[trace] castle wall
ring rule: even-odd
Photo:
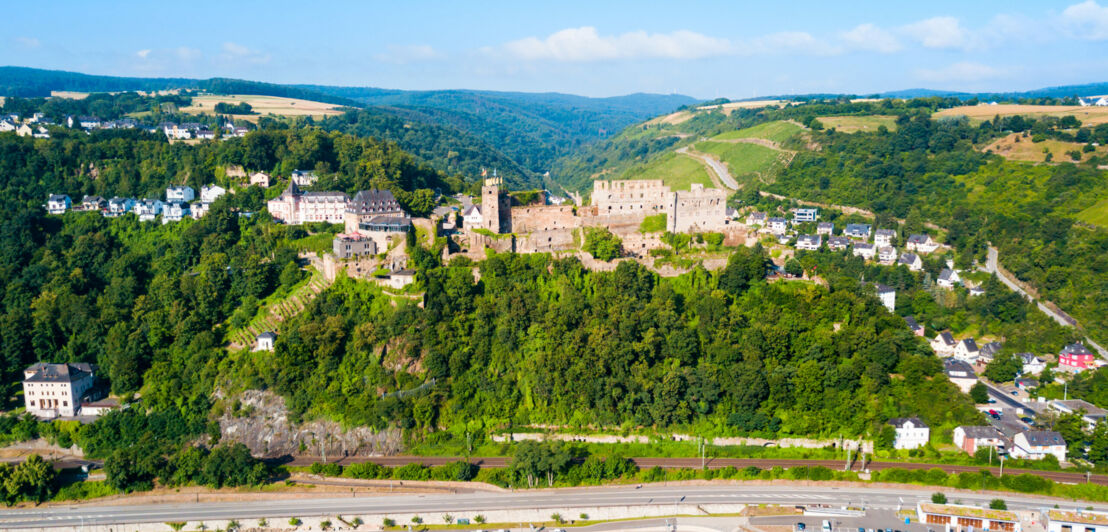
[[[577,247],[574,238],[574,228],[562,228],[558,229],[531,232],[518,238],[516,245],[516,253],[550,253],[573,250]]]
[[[671,195],[669,187],[663,184],[662,180],[628,180],[614,181],[596,180],[594,184],[594,190],[592,196],[592,203],[597,209],[598,216],[613,215],[636,214],[649,215],[664,211]]]
[[[576,228],[579,224],[579,219],[575,216],[573,206],[529,206],[525,207],[511,207],[511,232],[518,234]]]
[[[719,189],[706,189],[700,184],[693,184],[690,191],[676,191],[671,216],[667,216],[667,230],[674,233],[687,232],[701,232],[718,231],[724,228],[727,220],[726,213],[727,190]]]

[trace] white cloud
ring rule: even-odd
[[[823,55],[834,55],[843,51],[838,47],[830,45],[817,39],[807,32],[793,31],[787,31],[772,34],[753,39],[743,52],[747,54],[773,54],[777,53],[792,54]]]
[[[585,62],[624,59],[656,58],[677,59],[694,59],[731,54],[735,48],[729,40],[707,36],[696,32],[681,30],[663,34],[640,31],[629,32],[618,35],[601,36],[594,27],[587,27],[569,28],[554,33],[543,39],[530,37],[506,43],[502,48],[508,55],[525,60],[549,60],[567,62]]]
[[[202,54],[200,50],[183,46],[177,48],[174,52],[178,59],[185,61],[191,61],[200,58]]]
[[[903,27],[902,32],[928,48],[946,49],[967,48],[972,45],[970,34],[966,29],[962,27],[958,19],[954,17],[942,16],[923,20]]]
[[[445,56],[429,45],[388,45],[387,52],[375,54],[375,58],[379,61],[400,64],[441,59]]]
[[[149,49],[143,49],[138,51],[134,54],[141,59],[147,59],[151,53],[153,51]]]
[[[972,82],[998,78],[1007,75],[1006,71],[975,62],[963,61],[938,69],[920,69],[916,71],[916,76],[923,81],[934,82]]]
[[[1101,6],[1094,0],[1089,0],[1068,7],[1060,14],[1060,21],[1065,31],[1071,36],[1082,39],[1095,40],[1103,40],[1108,39],[1108,7]]]
[[[39,39],[31,37],[16,37],[15,40],[21,47],[32,49],[35,48],[39,48],[41,45]]]
[[[839,37],[849,49],[885,53],[891,53],[901,50],[902,46],[898,39],[890,32],[869,23],[865,23],[857,26],[851,30],[839,33]]]
[[[221,59],[228,62],[246,62],[258,64],[268,63],[271,58],[269,54],[265,54],[240,44],[228,41],[222,44],[222,50]]]

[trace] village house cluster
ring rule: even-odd
[[[195,190],[188,186],[182,185],[171,186],[166,189],[165,200],[147,198],[143,199],[113,197],[109,199],[93,195],[85,195],[79,204],[74,205],[70,197],[64,194],[53,194],[49,196],[45,207],[48,213],[58,215],[64,214],[68,211],[100,212],[104,217],[116,217],[133,212],[141,222],[155,221],[160,215],[163,224],[182,220],[187,217],[198,219],[204,216],[210,208],[211,203],[227,193],[226,189],[214,184],[202,186],[197,201]]]
[[[34,138],[51,138],[47,126],[60,126],[88,131],[97,130],[126,129],[144,129],[152,133],[162,133],[169,139],[177,140],[198,139],[216,139],[216,133],[206,125],[198,123],[182,123],[164,122],[152,127],[143,125],[135,119],[126,117],[115,120],[103,120],[94,116],[67,116],[63,124],[56,124],[41,113],[35,113],[31,116],[21,120],[18,114],[11,114],[0,117],[0,132],[14,132],[21,136],[30,136]],[[220,138],[227,139],[245,136],[249,129],[245,127],[235,125],[229,121],[223,124]]]

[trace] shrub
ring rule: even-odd
[[[324,520],[320,522],[320,528],[323,530],[327,530],[331,528],[332,524],[333,523],[329,520]]]
[[[324,463],[316,462],[311,465],[310,470],[313,474],[328,476],[342,476],[343,472],[343,468],[341,465],[334,463]]]
[[[931,497],[931,501],[936,504],[947,504],[947,498],[944,493],[938,492],[934,492]]]
[[[396,526],[396,523],[394,519],[388,518],[387,517],[383,519],[383,526],[386,527],[392,527]]]
[[[415,524],[420,524],[424,521],[423,520],[420,516],[414,516],[411,518],[411,522]]]
[[[1007,506],[1005,501],[1001,499],[993,499],[989,504],[990,509],[999,510],[1007,510]]]
[[[486,520],[485,516],[479,514],[474,517],[474,522],[478,524],[484,524]]]
[[[294,518],[290,518],[288,522],[290,526],[296,527],[301,526],[302,522],[299,518],[293,517]]]
[[[391,472],[389,468],[370,462],[353,464],[343,467],[342,474],[343,477],[360,479],[375,479],[388,478]]]

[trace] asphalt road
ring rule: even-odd
[[[753,504],[772,503],[791,505],[863,506],[868,510],[888,510],[913,507],[920,500],[930,500],[930,491],[855,487],[845,488],[784,486],[680,486],[648,485],[640,488],[635,486],[577,489],[533,490],[512,492],[445,495],[386,495],[382,496],[237,502],[107,506],[91,504],[33,509],[0,510],[0,528],[65,527],[160,522],[302,517],[319,516],[415,513],[428,514],[447,512],[460,516],[470,513],[496,510],[655,505],[672,505],[684,498],[681,504],[690,505],[729,503]],[[1039,509],[1057,502],[1025,496],[1005,496],[1010,509]],[[965,504],[984,505],[995,495],[959,494],[953,498]],[[1108,505],[1093,505],[1096,510],[1108,510]]]
[[[737,181],[733,178],[724,164],[712,157],[695,151],[689,150],[687,146],[676,150],[677,153],[692,157],[700,161],[708,167],[709,171],[715,174],[723,185],[732,190],[737,190],[739,187]]]

